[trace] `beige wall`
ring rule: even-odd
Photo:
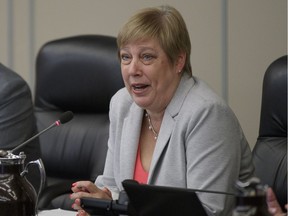
[[[251,145],[254,145],[258,131],[260,115],[259,113],[261,102],[261,96],[263,76],[266,69],[273,60],[287,53],[287,0],[281,0],[271,1],[269,0],[233,0],[229,2],[229,38],[228,45],[229,97],[229,103],[240,121],[246,135]]]
[[[286,17],[287,11],[287,4],[286,0],[273,1],[269,0],[181,0],[147,0],[143,1],[119,0],[36,0],[0,0],[0,61],[10,67],[23,76],[33,91],[34,87],[34,77],[35,57],[40,47],[49,40],[73,35],[86,34],[103,34],[116,36],[119,28],[136,10],[148,6],[156,6],[166,3],[176,7],[182,14],[188,26],[192,43],[192,54],[191,58],[194,75],[206,80],[215,91],[226,99],[239,119],[251,147],[253,147],[257,137],[259,122],[259,114],[261,99],[261,88],[263,75],[269,63],[278,57],[285,54],[287,49],[287,21]]]

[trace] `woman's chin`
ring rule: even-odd
[[[147,99],[143,98],[141,98],[133,96],[133,99],[136,104],[140,107],[144,109],[149,106],[150,103],[149,103]]]

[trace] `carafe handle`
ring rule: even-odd
[[[36,164],[38,166],[40,173],[41,178],[40,185],[37,196],[35,208],[36,208],[36,212],[37,212],[38,206],[38,200],[41,192],[45,185],[46,175],[46,174],[43,162],[41,159],[36,159],[38,160],[28,162],[25,167],[23,171],[19,174],[23,177],[28,173],[28,167],[33,164]]]

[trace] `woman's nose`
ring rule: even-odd
[[[140,66],[140,62],[137,58],[133,58],[130,64],[129,65],[129,70],[128,70],[130,75],[139,75],[141,73]]]

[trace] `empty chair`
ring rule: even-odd
[[[263,184],[266,184],[273,188],[279,202],[282,207],[287,203],[287,56],[283,56],[272,63],[268,68],[265,74],[263,84],[262,99],[260,123],[259,135],[255,146],[253,150],[253,160],[254,162],[256,175],[259,177]]]
[[[102,174],[104,166],[107,148],[107,143],[109,131],[109,119],[108,115],[110,99],[116,91],[124,86],[120,70],[120,65],[118,60],[116,38],[110,36],[94,35],[83,35],[54,40],[47,43],[41,48],[37,56],[36,73],[35,113],[37,120],[38,130],[40,131],[47,127],[59,118],[62,113],[68,110],[74,112],[74,117],[71,121],[60,127],[54,128],[41,135],[40,140],[42,158],[45,166],[47,178],[46,186],[40,197],[39,204],[39,209],[49,209],[54,208],[71,209],[71,202],[68,196],[71,192],[71,184],[78,180],[87,180],[94,181],[99,174]]]

